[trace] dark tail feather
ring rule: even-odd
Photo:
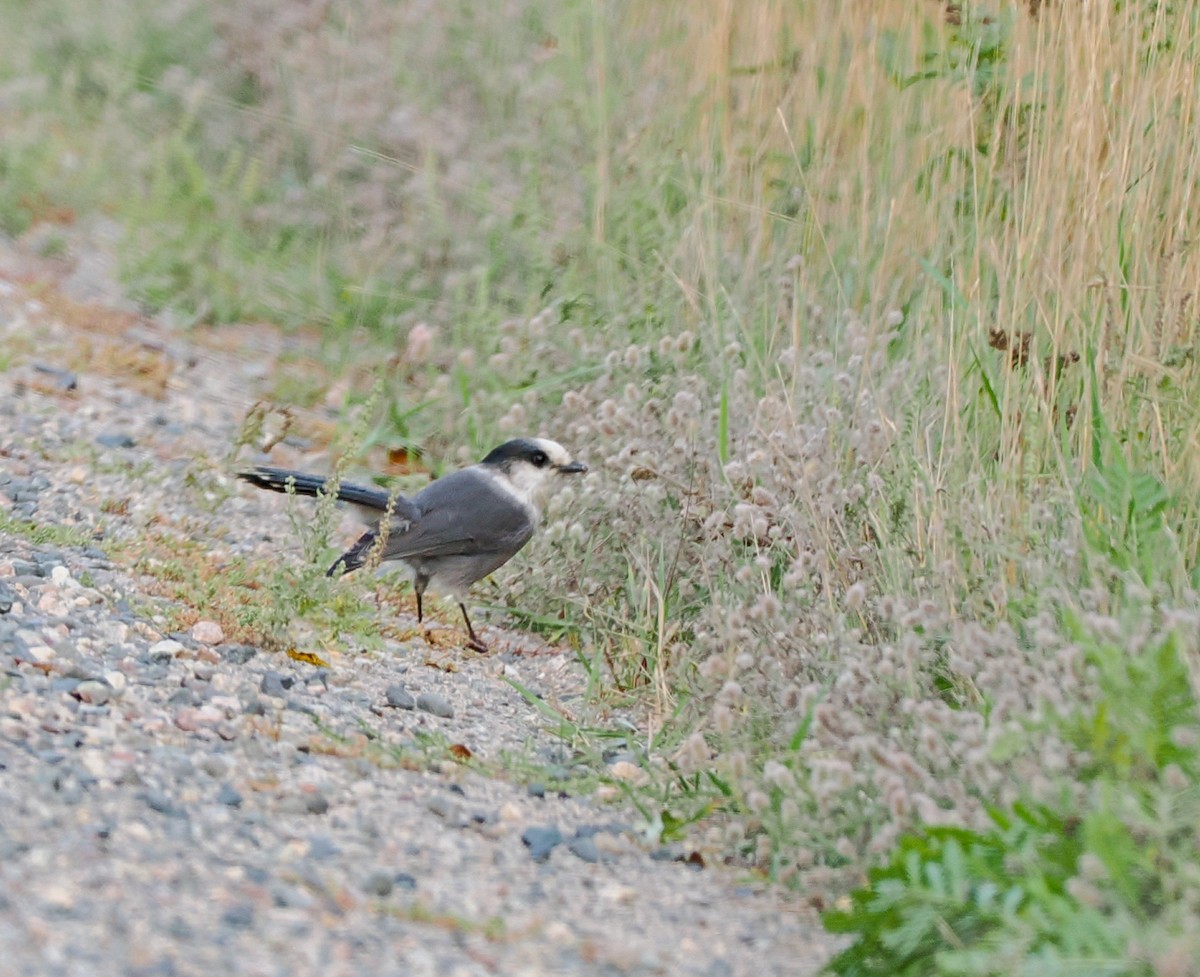
[[[351,548],[341,555],[331,566],[327,572],[326,576],[331,577],[348,573],[363,566],[370,557],[370,553],[378,538],[373,530],[362,535]]]
[[[313,497],[326,492],[327,481],[324,477],[296,471],[265,466],[256,466],[250,470],[239,472],[237,477],[258,487],[286,494],[290,483],[297,495]],[[368,487],[342,481],[337,487],[337,498],[342,501],[382,512],[388,508],[389,493],[382,489]]]

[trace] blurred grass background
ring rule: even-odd
[[[579,746],[607,737],[606,703],[635,710],[645,782],[621,785],[657,832],[794,886],[858,941],[832,966],[843,974],[1199,973],[1197,516],[1200,408],[1197,378],[1200,8],[1169,2],[1031,3],[604,2],[385,3],[3,1],[0,51],[0,231],[52,255],[101,220],[117,224],[122,282],[140,304],[195,329],[262,321],[319,335],[326,376],[275,379],[279,399],[316,403],[349,374],[352,406],[378,377],[386,394],[371,441],[475,458],[507,433],[549,433],[590,460],[600,475],[554,504],[536,553],[505,577],[505,602],[530,626],[568,633],[596,694],[596,717],[566,730]]]

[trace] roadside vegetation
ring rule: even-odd
[[[623,734],[645,773],[619,786],[658,834],[790,885],[854,941],[830,966],[839,974],[1195,974],[1200,954],[1200,578],[1200,390],[1197,383],[1200,263],[1200,7],[1184,3],[724,3],[507,2],[490,4],[97,3],[3,0],[0,46],[0,229],[52,253],[89,221],[116,221],[124,283],[144,306],[205,330],[257,319],[319,333],[328,378],[276,379],[280,392],[312,403],[342,377],[355,450],[420,451],[432,467],[464,461],[512,433],[549,433],[588,460],[598,474],[554,500],[543,535],[496,589],[518,622],[569,641],[594,690],[593,715],[556,724],[589,757],[612,733],[611,710],[638,716],[637,735]],[[276,580],[262,592],[285,604],[299,592]]]

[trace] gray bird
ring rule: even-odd
[[[522,438],[506,442],[489,453],[481,462],[439,478],[410,498],[379,488],[341,482],[336,489],[337,499],[354,507],[370,528],[328,569],[327,576],[349,572],[367,563],[383,535],[381,561],[402,561],[413,571],[419,623],[423,618],[422,597],[428,587],[458,599],[473,650],[484,652],[488,649],[475,633],[463,601],[470,586],[507,562],[530,540],[540,519],[539,503],[562,476],[587,472],[587,464],[573,459],[561,445],[548,439]],[[261,488],[313,497],[326,493],[327,480],[322,476],[258,465],[237,476]],[[390,508],[391,516],[387,528],[380,525]]]

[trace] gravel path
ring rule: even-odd
[[[322,668],[234,641],[211,619],[171,633],[169,601],[120,559],[132,540],[151,531],[197,544],[216,561],[273,545],[293,561],[301,558],[281,498],[230,485],[224,463],[242,420],[289,341],[265,329],[185,337],[109,304],[76,305],[64,274],[0,247],[0,509],[12,532],[0,528],[0,947],[5,975],[357,975],[612,974],[750,975],[815,973],[832,942],[787,894],[745,882],[719,868],[696,869],[638,836],[634,816],[619,807],[488,776],[453,760],[446,745],[459,743],[484,762],[517,753],[569,774],[571,758],[504,676],[566,704],[582,693],[572,656],[490,628],[497,652],[481,657],[449,647],[432,652],[419,636],[390,641],[381,653],[345,648]],[[54,287],[30,285],[53,273]]]

